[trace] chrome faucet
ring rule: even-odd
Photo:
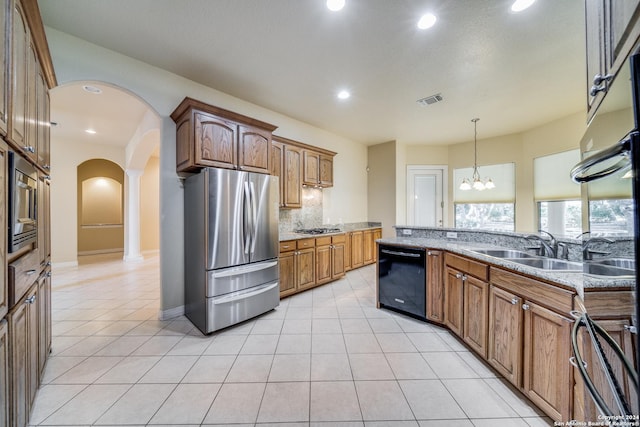
[[[550,233],[543,230],[539,230],[539,233],[543,233],[549,236],[550,240],[548,241],[542,237],[538,235],[531,234],[524,237],[529,240],[536,240],[540,242],[540,247],[531,247],[526,249],[534,249],[538,250],[540,255],[552,258],[556,258],[558,254],[558,243],[555,237]]]
[[[610,254],[610,252],[595,250],[590,249],[593,243],[604,243],[611,244],[615,242],[610,239],[603,237],[594,237],[583,241],[582,245],[583,255],[583,260],[589,261],[593,259],[593,255],[596,254],[605,256]]]

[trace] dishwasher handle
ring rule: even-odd
[[[398,251],[394,251],[386,249],[381,249],[381,252],[386,254],[413,258],[420,258],[421,254],[402,252]]]

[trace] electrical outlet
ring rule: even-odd
[[[457,239],[458,235],[457,237],[457,232],[447,232],[446,235],[447,238],[453,239]]]
[[[412,235],[412,230],[410,229],[403,229],[402,231],[402,235],[408,236]]]

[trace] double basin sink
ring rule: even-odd
[[[606,258],[589,261],[582,263],[559,259],[536,256],[523,251],[511,249],[472,249],[473,252],[506,260],[520,264],[543,270],[563,272],[583,272],[590,275],[597,276],[613,277],[632,276],[635,274],[635,261],[631,259],[621,258]]]

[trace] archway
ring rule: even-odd
[[[79,256],[123,252],[124,245],[124,171],[120,166],[113,162],[103,159],[91,159],[80,164],[77,168],[77,244]]]

